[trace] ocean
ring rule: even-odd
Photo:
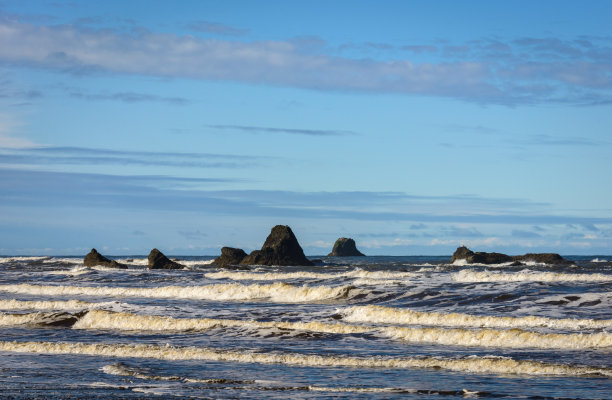
[[[16,399],[204,398],[242,399],[333,398],[411,398],[612,399],[612,256],[567,257],[572,265],[550,265],[534,263],[523,265],[449,265],[447,257],[320,257],[323,265],[312,267],[251,267],[247,270],[220,269],[210,265],[213,257],[175,257],[186,266],[184,270],[148,270],[146,256],[114,258],[129,265],[127,270],[83,266],[81,257],[0,257],[0,397]]]

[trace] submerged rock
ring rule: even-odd
[[[236,248],[226,247],[221,248],[221,256],[215,259],[212,264],[220,267],[235,266],[240,264],[240,262],[248,255],[242,249]]]
[[[511,256],[500,253],[474,252],[464,246],[460,246],[455,252],[451,258],[450,262],[451,264],[459,260],[465,260],[469,264],[477,263],[484,264],[497,264],[509,262],[513,262],[513,266],[522,264],[520,262],[532,261],[549,264],[563,264],[570,263],[558,254],[552,253],[531,253],[523,255]]]
[[[114,268],[127,269],[126,265],[116,262],[118,261],[108,259],[102,255],[94,248],[84,257],[83,265],[87,267],[101,266]]]
[[[157,248],[153,248],[148,256],[148,265],[149,269],[182,269],[186,267],[182,265],[169,259],[161,252]]]
[[[313,266],[312,262],[306,258],[301,247],[289,226],[278,225],[273,227],[270,233],[261,249],[252,252],[239,263],[243,265],[268,265],[291,266]]]
[[[332,251],[328,256],[352,257],[355,256],[366,256],[359,251],[356,247],[355,241],[351,238],[345,238],[343,237],[336,240]]]

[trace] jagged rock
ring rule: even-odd
[[[352,257],[357,256],[366,256],[359,251],[356,247],[355,241],[350,238],[339,238],[335,243],[332,251],[328,256]]]
[[[455,252],[451,258],[450,262],[451,264],[458,260],[466,260],[467,263],[471,264],[475,263],[486,264],[497,264],[509,262],[513,262],[512,266],[521,265],[521,262],[532,261],[550,264],[563,264],[570,263],[558,254],[552,253],[531,253],[523,255],[511,256],[500,253],[474,252],[464,246],[460,246]]]
[[[247,255],[242,249],[236,248],[226,247],[221,248],[221,256],[215,259],[212,264],[221,267],[223,267],[239,265],[240,263]]]
[[[102,266],[114,268],[127,269],[126,265],[116,262],[118,261],[108,259],[102,255],[94,248],[84,257],[83,265],[87,267]]]
[[[182,269],[186,267],[169,259],[161,252],[157,248],[153,248],[148,256],[148,265],[149,269]]]
[[[252,252],[239,263],[245,265],[268,265],[291,266],[313,266],[312,262],[306,258],[301,247],[289,226],[278,225],[273,227],[270,233],[261,249]]]
[[[571,262],[565,259],[557,253],[529,253],[524,255],[519,256],[515,256],[514,259],[518,261],[531,261],[540,263],[551,264],[567,264]]]

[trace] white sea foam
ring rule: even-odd
[[[459,329],[392,327],[377,327],[336,323],[313,322],[251,321],[220,319],[194,319],[144,315],[93,310],[89,312],[74,324],[75,329],[106,329],[140,331],[182,331],[205,330],[223,327],[232,327],[266,329],[286,329],[338,334],[356,334],[374,331],[391,338],[416,343],[432,343],[444,345],[513,348],[524,348],[528,347],[552,349],[565,348],[573,349],[592,348],[603,348],[612,346],[612,334],[606,333],[584,334],[560,334],[531,332],[517,329],[504,330],[484,329]]]
[[[35,261],[40,261],[44,260],[51,259],[51,257],[45,256],[16,256],[12,257],[0,257],[0,263],[20,262]]]
[[[506,273],[487,271],[463,270],[452,274],[452,279],[457,282],[550,282],[577,282],[581,281],[586,282],[605,282],[612,281],[612,275],[607,275],[599,273],[588,274],[568,273],[544,272],[538,272],[526,270],[510,273]]]
[[[609,261],[605,259],[594,258],[596,259],[592,259],[591,262],[596,263],[605,263]]]
[[[8,300],[0,300],[0,310],[30,310],[28,309],[37,310],[76,310],[95,307],[101,307],[109,303],[90,303],[77,300],[59,301],[23,301],[12,299]]]
[[[564,329],[577,330],[585,328],[591,329],[612,328],[612,320],[576,319],[557,319],[535,316],[515,317],[503,316],[482,316],[458,313],[424,312],[403,308],[399,308],[371,305],[365,306],[355,306],[338,310],[344,316],[344,320],[348,322],[367,323],[374,323],[435,326],[460,327],[526,328],[543,327],[555,329]]]
[[[596,374],[612,377],[612,368],[579,366],[563,364],[554,364],[535,361],[495,357],[442,358],[426,357],[422,358],[398,357],[367,357],[319,355],[280,352],[266,353],[252,351],[191,347],[160,346],[141,344],[93,344],[74,342],[32,342],[0,341],[0,351],[39,354],[71,354],[127,358],[145,358],[167,360],[198,360],[245,363],[279,364],[314,367],[346,367],[399,369],[422,368],[439,368],[461,372],[478,373],[545,375],[575,376]]]
[[[413,272],[391,271],[367,271],[359,268],[354,270],[344,272],[328,273],[310,272],[306,271],[294,272],[256,272],[234,271],[221,271],[208,273],[204,276],[211,279],[251,280],[259,281],[274,281],[296,279],[315,279],[320,280],[344,278],[381,279],[394,279],[411,278],[420,275]]]
[[[328,286],[296,286],[283,283],[243,285],[235,283],[200,286],[167,286],[147,288],[122,287],[66,286],[36,285],[28,284],[0,285],[0,291],[14,293],[51,296],[64,295],[75,295],[98,296],[160,298],[197,299],[218,301],[225,300],[239,301],[256,300],[266,300],[274,302],[285,302],[292,303],[326,301],[345,298],[354,293],[358,293],[361,291],[351,286],[332,287]]]

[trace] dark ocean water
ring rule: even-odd
[[[82,267],[82,257],[0,257],[0,397],[5,398],[283,398],[456,398],[597,399],[612,398],[612,256],[567,257],[575,263],[559,266],[532,263],[520,266],[448,265],[448,257],[398,257],[322,258],[324,267],[253,267],[245,271],[218,269],[209,265],[210,257],[178,257],[186,270],[151,271],[146,268],[146,257],[130,257],[128,270]]]

